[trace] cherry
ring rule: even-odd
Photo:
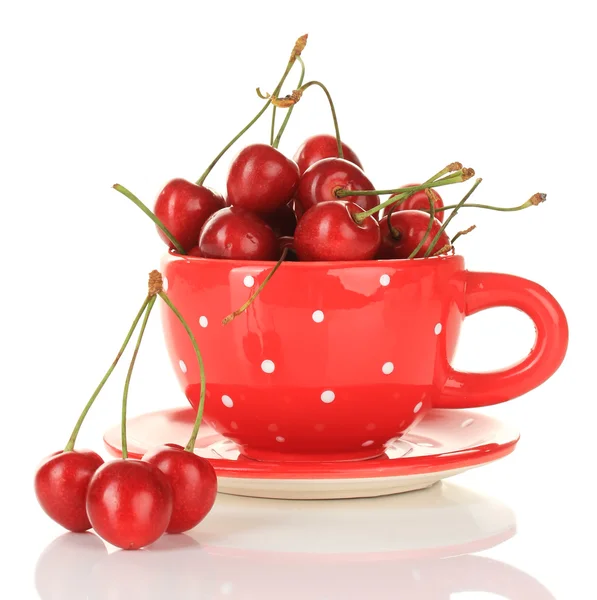
[[[44,459],[37,469],[34,480],[34,487],[38,501],[45,512],[55,521],[65,528],[74,532],[82,532],[92,527],[86,513],[85,500],[90,480],[96,471],[104,462],[98,454],[90,450],[57,451]]]
[[[201,522],[211,509],[215,501],[217,492],[217,479],[215,471],[208,460],[182,448],[178,448],[167,445],[150,450],[142,459],[147,462],[154,465],[164,473],[170,483],[173,493],[173,508],[171,518],[166,531],[170,533],[180,533],[191,529]]]
[[[106,463],[97,470],[90,481],[87,496],[87,513],[90,521],[97,534],[110,543],[124,549],[137,549],[150,544],[157,540],[167,529],[173,511],[173,492],[167,477],[154,465],[144,461],[127,459]]]
[[[427,237],[417,252],[412,258],[420,258],[425,255],[434,238],[442,226],[438,220],[434,219],[431,229],[427,235],[431,215],[418,210],[394,211],[391,216],[391,224],[394,231],[390,231],[387,216],[380,221],[381,243],[377,258],[386,259],[405,259],[410,257],[422,240]],[[450,244],[449,236],[443,231],[429,253],[438,250]]]
[[[231,206],[222,209],[213,214],[206,222],[201,232],[199,240],[199,248],[201,255],[207,258],[242,259],[247,260],[276,260],[279,255],[279,248],[275,233],[261,218],[249,211],[237,206]]]
[[[295,249],[300,261],[317,261],[366,260],[374,258],[378,251],[380,243],[380,228],[376,220],[371,216],[366,216],[361,223],[357,223],[352,215],[362,212],[362,208],[352,201],[323,201],[309,209],[298,223],[295,235]]]
[[[318,134],[308,138],[303,142],[294,155],[294,160],[298,165],[301,175],[313,164],[325,158],[338,157],[338,150],[336,137],[328,134]],[[359,159],[352,149],[342,141],[342,146],[344,159],[356,165],[362,169],[362,165]]]
[[[282,252],[287,249],[286,261],[294,261],[298,260],[294,247],[294,236],[282,236],[278,238],[280,250]]]
[[[403,202],[397,205],[394,210],[417,210],[430,212],[430,202],[425,190],[419,190],[410,196]],[[444,216],[444,210],[438,211],[438,209],[442,209],[444,205],[442,198],[434,189],[431,192],[434,198],[434,204],[436,212],[435,217],[442,223]],[[402,187],[417,186],[421,184],[412,183]],[[394,198],[398,195],[396,194],[390,196],[390,198]],[[387,214],[387,210],[382,214]]]
[[[196,246],[194,247],[188,251],[188,256],[199,257],[203,256],[202,255],[200,250],[198,246]]]
[[[294,212],[291,202],[283,205],[278,208],[274,212],[262,215],[263,220],[272,228],[276,236],[293,236],[296,228],[297,218]]]
[[[375,188],[361,169],[354,164],[346,160],[338,158],[325,158],[310,166],[302,175],[296,195],[296,199],[304,210],[308,211],[314,205],[322,202],[339,200],[335,193],[341,189],[345,191],[371,190]],[[350,195],[350,201],[356,204],[364,210],[369,210],[379,205],[379,195]]]
[[[287,203],[292,197],[298,185],[299,179],[299,170],[297,165],[276,149],[266,144],[254,144],[242,149],[232,163],[228,174],[227,187],[228,205],[240,207],[260,213],[270,213]]]
[[[226,205],[225,200],[221,195],[207,187],[201,186],[183,179],[177,178],[168,182],[159,195],[154,206],[154,213],[187,252],[196,246],[201,228],[209,216]],[[173,244],[158,226],[158,233],[162,239],[170,248],[174,248]]]

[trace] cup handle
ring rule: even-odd
[[[451,369],[446,383],[434,408],[472,408],[497,404],[517,397],[539,386],[555,372],[563,361],[568,346],[568,324],[562,308],[549,292],[534,282],[513,275],[466,271],[465,276],[465,317],[489,308],[505,306],[516,308],[527,314],[535,324],[536,338],[534,345],[528,356],[510,368],[487,373],[467,373]]]

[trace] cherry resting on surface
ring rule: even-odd
[[[171,518],[173,505],[173,492],[167,478],[155,465],[139,460],[119,459],[105,464],[97,470],[89,485],[87,496],[87,512],[91,523],[97,534],[109,543],[124,549],[137,549],[150,544],[157,540],[166,530]]]
[[[366,260],[374,258],[378,251],[380,243],[380,231],[379,224],[372,216],[368,216],[359,225],[352,216],[362,212],[362,208],[353,202],[336,200],[319,203],[308,210],[298,224],[295,233],[294,247],[300,261],[317,261]]]
[[[308,211],[314,205],[322,202],[339,200],[335,192],[340,189],[352,191],[376,189],[360,168],[347,160],[336,158],[325,158],[309,167],[301,177],[295,198],[304,210]],[[379,196],[360,196],[356,195],[349,197],[350,201],[365,210],[371,209],[379,205]]]
[[[202,256],[206,258],[216,258],[250,260],[276,260],[279,255],[279,246],[275,233],[261,218],[249,211],[236,206],[230,206],[222,209],[212,215],[205,224],[201,232],[199,240],[199,249]]]
[[[149,451],[144,455],[143,460],[159,468],[169,481],[173,491],[173,506],[172,515],[166,531],[170,533],[180,533],[191,529],[204,519],[211,509],[215,501],[217,492],[217,478],[214,469],[208,460],[182,448],[170,446],[162,446]]]
[[[325,158],[338,158],[338,150],[336,136],[328,134],[318,134],[308,138],[303,142],[294,155],[294,160],[298,165],[301,175],[313,164]],[[344,159],[364,169],[359,159],[352,149],[342,141],[342,147]]]
[[[154,208],[155,214],[187,252],[197,245],[201,228],[210,215],[225,206],[225,200],[221,195],[206,187],[197,185],[186,180],[178,178],[168,182],[157,198]],[[158,233],[163,241],[172,249],[173,245],[161,229],[157,227]]]
[[[291,200],[298,184],[299,178],[298,166],[276,149],[266,144],[254,144],[243,148],[231,164],[227,180],[227,197],[229,205],[246,209],[259,213],[271,213]]]
[[[381,244],[376,257],[382,259],[408,259],[422,239],[427,235],[425,242],[413,258],[422,258],[441,227],[441,223],[435,218],[428,236],[427,234],[430,218],[430,214],[417,210],[396,211],[391,214],[391,226],[395,230],[394,235],[389,229],[387,216],[383,218],[379,223],[381,234]],[[438,250],[450,244],[450,239],[444,230],[430,253]]]
[[[74,450],[70,451],[59,451],[45,458],[37,469],[34,480],[34,487],[38,501],[45,512],[55,521],[64,527],[74,532],[82,532],[92,527],[86,512],[85,500],[89,483],[94,473],[105,462],[98,454],[90,450]]]

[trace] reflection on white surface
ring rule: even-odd
[[[515,516],[505,504],[454,485],[445,483],[420,492],[380,498],[332,501],[280,501],[220,496],[209,518],[189,535],[166,536],[148,549],[136,552],[110,551],[92,534],[64,534],[47,547],[36,564],[36,587],[42,600],[142,600],[215,599],[270,600],[334,600],[404,598],[408,600],[448,600],[452,598],[503,598],[509,600],[553,600],[553,596],[535,578],[502,562],[468,554],[493,547],[515,535]]]

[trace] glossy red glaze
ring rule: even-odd
[[[318,203],[328,201],[337,200],[336,191],[341,188],[353,191],[376,189],[361,169],[354,164],[346,160],[335,158],[326,158],[314,164],[305,171],[300,180],[295,199],[305,211]],[[352,196],[344,199],[352,202],[367,210],[379,205],[379,196]]]
[[[284,204],[272,213],[265,214],[261,215],[262,219],[270,226],[278,237],[285,236],[293,236],[297,223],[297,219],[292,206],[288,204]]]
[[[564,359],[569,331],[564,313],[554,298],[540,285],[512,275],[467,272],[461,255],[425,259],[351,262],[284,263],[249,309],[223,328],[219,321],[245,302],[273,267],[273,262],[221,261],[167,254],[162,260],[162,272],[169,282],[169,296],[191,325],[204,354],[207,390],[205,420],[219,432],[237,443],[246,456],[270,460],[346,460],[380,456],[387,441],[404,433],[432,407],[465,408],[499,403],[530,391],[551,376]],[[526,312],[536,325],[537,340],[529,355],[513,367],[490,373],[461,373],[450,367],[463,319],[469,314],[497,305],[514,307]],[[192,405],[197,406],[200,391],[198,366],[186,332],[169,311],[162,309],[167,349],[181,385]]]
[[[225,200],[221,195],[209,188],[197,185],[186,180],[178,178],[168,182],[159,195],[154,206],[154,213],[162,221],[166,227],[187,252],[197,245],[201,228],[209,216],[225,206]],[[158,233],[164,242],[172,249],[172,244],[161,230],[157,228]]]
[[[357,224],[352,215],[362,212],[361,207],[350,201],[341,201],[337,200],[319,203],[308,210],[300,221],[295,232],[294,248],[300,261],[342,261],[367,260],[375,257],[380,247],[380,229],[376,220],[369,215],[361,224]]]
[[[276,260],[279,255],[279,245],[274,231],[259,217],[251,212],[239,207],[234,206],[224,208],[213,214],[204,225],[199,238],[199,251],[203,257],[210,258],[240,259],[249,260]]]
[[[383,217],[379,223],[381,242],[377,258],[384,259],[408,259],[413,251],[417,248],[421,240],[425,238],[430,218],[430,214],[417,210],[397,211],[391,214],[391,223],[397,237],[390,232],[387,217]],[[425,241],[414,258],[423,258],[441,227],[441,223],[434,219],[431,230]],[[444,230],[433,247],[432,253],[441,249],[450,244],[450,239]]]
[[[87,514],[96,533],[111,544],[124,549],[137,549],[150,544],[157,540],[165,532],[171,518],[173,503],[172,489],[167,478],[156,466],[143,461],[127,459],[113,461],[105,464],[97,470],[90,482],[87,495]]]
[[[276,149],[266,144],[254,144],[242,149],[232,163],[229,172],[227,182],[227,199],[229,205],[240,207],[260,213],[267,213],[272,212],[288,202],[292,197],[297,187],[299,178],[299,170],[295,162],[289,159]]]
[[[337,141],[335,135],[325,134],[318,134],[308,138],[303,142],[294,155],[294,161],[298,164],[301,175],[313,164],[325,158],[338,158]],[[346,144],[342,141],[342,147],[345,160],[357,165],[359,168],[364,169],[355,152]]]
[[[425,190],[420,190],[408,198],[403,202],[395,206],[394,211],[411,210],[415,210],[428,211],[430,208],[430,204]],[[435,189],[431,189],[431,191],[434,196],[434,203],[436,210],[444,206],[443,200],[439,194]],[[435,217],[442,223],[444,218],[444,211],[440,211],[435,214]],[[415,183],[411,183],[399,187],[407,187],[419,185]],[[381,212],[382,216],[387,214],[389,210],[383,209]],[[390,198],[395,198],[396,194],[390,196]]]
[[[202,521],[212,508],[216,498],[217,490],[217,479],[215,471],[207,459],[194,454],[172,444],[154,447],[143,456],[143,460],[156,466],[166,475],[172,488],[173,496],[173,506],[172,515],[166,531],[170,533],[179,533],[190,530]]]
[[[39,503],[45,512],[55,521],[65,528],[74,532],[83,532],[91,527],[86,511],[85,502],[88,486],[93,474],[105,462],[98,454],[90,450],[75,450],[67,452],[59,451],[45,458],[37,469],[34,480],[34,489]]]

